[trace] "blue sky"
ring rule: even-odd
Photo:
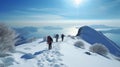
[[[101,23],[104,24],[104,23],[106,24],[109,22],[112,26],[112,24],[117,25],[119,24],[120,14],[120,0],[81,0],[77,2],[81,2],[79,4],[74,1],[76,0],[0,0],[0,22],[9,23],[7,24],[26,25],[31,24],[31,25],[35,24],[36,25],[46,25],[46,23],[55,24],[56,22],[59,26],[59,23],[67,23],[71,24],[74,23],[79,24],[77,23],[86,24],[92,24],[96,23],[97,24]]]

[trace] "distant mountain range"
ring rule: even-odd
[[[18,40],[16,43],[16,47],[18,45],[24,44],[22,43],[27,43],[29,39],[36,37],[35,31],[36,32],[39,30],[35,27],[24,27],[20,28],[12,28],[17,32],[15,33],[19,34],[18,38],[17,36]]]
[[[77,36],[79,36],[84,40],[91,44],[98,43],[104,44],[109,50],[111,54],[115,55],[116,56],[120,57],[120,47],[115,43],[104,35],[103,36],[102,32],[97,31],[94,29],[88,26],[84,26],[80,28],[77,34]]]
[[[63,28],[62,27],[50,26],[36,27],[32,27],[28,26],[30,27],[25,27],[17,28],[19,27],[13,28],[16,32],[16,33],[20,35],[16,38],[18,38],[18,42],[17,40],[16,46],[19,45],[26,43],[30,40],[32,39],[39,38],[43,35],[40,35],[45,33],[41,32],[38,32],[39,29],[46,30],[44,31],[53,30],[62,30]]]
[[[109,28],[120,28],[120,27],[109,26],[105,25],[90,25],[91,28],[97,29],[101,28],[99,29],[103,28],[101,29],[106,28],[104,29]]]
[[[64,28],[60,27],[50,26],[41,27],[44,29],[47,30],[62,30]]]
[[[120,27],[119,29],[115,29],[107,30],[101,30],[101,32],[106,33],[111,33],[116,34],[120,34]]]

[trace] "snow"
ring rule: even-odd
[[[63,50],[62,48],[61,53],[63,53],[64,57],[63,55],[63,60],[65,64],[68,64],[68,67],[114,67],[112,66],[116,67],[119,67],[120,65],[119,63],[120,63],[120,62],[115,61],[117,60],[111,60],[99,55],[93,53],[92,55],[88,55],[84,53],[89,50],[81,49],[76,49],[76,47],[72,45],[68,45],[67,42],[65,45],[65,42],[63,47],[62,45]],[[66,48],[68,49],[63,49]]]
[[[27,43],[22,45],[20,45],[16,47],[16,52],[11,55],[13,56],[9,56],[14,59],[14,60],[15,61],[11,60],[12,65],[7,66],[10,67],[119,67],[120,65],[120,61],[115,60],[111,55],[109,55],[110,59],[104,57],[98,54],[92,53],[91,54],[93,55],[89,55],[85,54],[85,52],[89,52],[89,48],[91,45],[85,41],[81,39],[76,39],[78,38],[73,39],[70,37],[65,37],[65,40],[62,42],[59,38],[59,42],[55,42],[54,40],[53,45],[53,46],[52,50],[48,50],[48,47],[46,42],[38,43],[43,40],[41,39],[39,39],[31,43]],[[78,48],[74,46],[74,43],[79,40],[85,43],[85,49]],[[21,58],[23,56],[27,54],[29,54],[33,56],[35,57],[29,59]],[[0,63],[4,63],[3,62],[3,60],[2,62],[0,58]]]
[[[100,43],[107,47],[109,49],[110,53],[111,53],[116,56],[120,57],[120,47],[115,43],[104,35],[103,36],[102,32],[99,32],[95,30],[90,27],[86,26],[84,26],[80,28],[78,32],[77,36],[81,37],[82,39],[86,41],[92,45],[96,43]]]

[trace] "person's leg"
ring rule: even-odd
[[[51,46],[49,43],[48,48],[50,51],[50,46]]]
[[[58,39],[57,37],[57,41],[58,43]]]
[[[49,50],[52,49],[52,44],[50,42],[49,46]]]
[[[50,50],[50,44],[48,44],[48,50]]]

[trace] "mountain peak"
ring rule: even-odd
[[[88,26],[84,26],[80,28],[77,34],[77,36],[81,37],[81,38],[91,44],[98,43],[100,43],[104,45],[109,49],[110,53],[116,56],[120,57],[120,47],[115,43],[104,35],[100,32],[99,32]]]

